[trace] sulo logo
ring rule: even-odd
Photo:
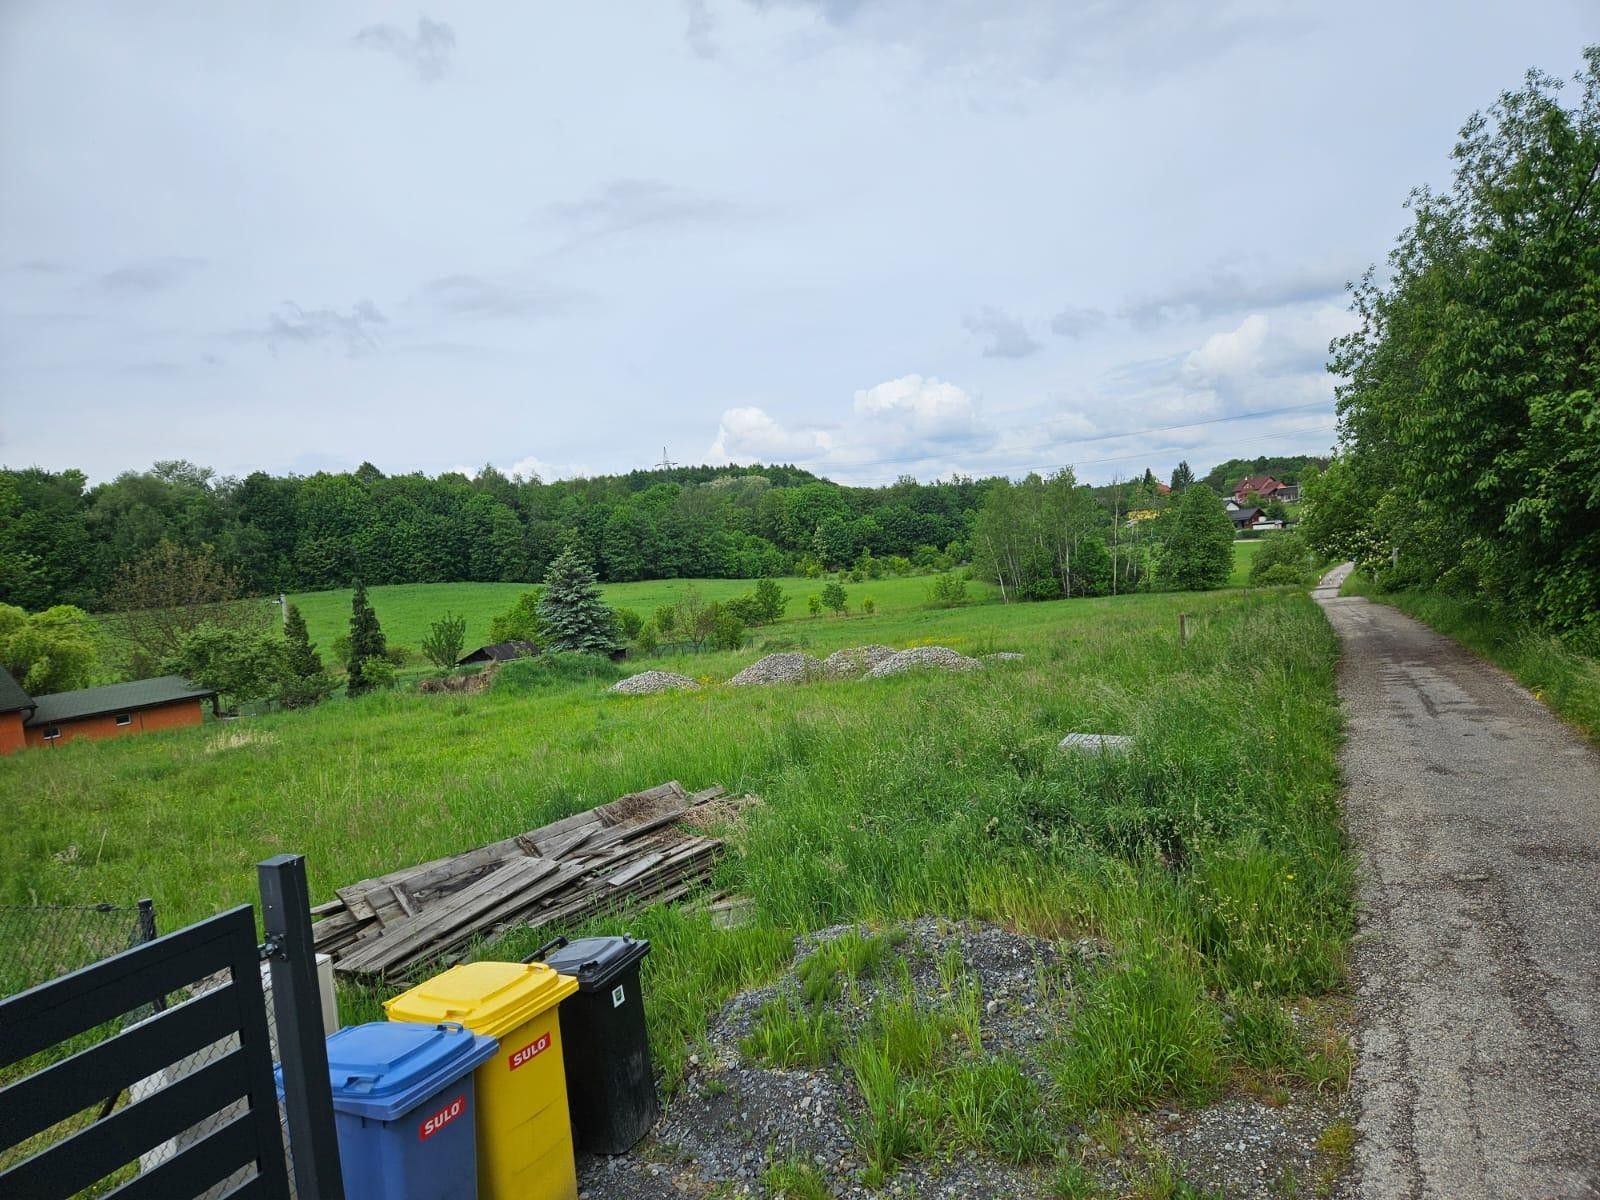
[[[440,1131],[444,1127],[464,1114],[467,1107],[465,1094],[462,1094],[449,1104],[426,1119],[419,1127],[419,1140],[424,1141]]]
[[[509,1058],[509,1070],[516,1070],[530,1061],[549,1048],[551,1041],[551,1035],[547,1032],[534,1041],[513,1053]]]

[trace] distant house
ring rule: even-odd
[[[1224,500],[1224,506],[1225,510],[1231,513],[1240,509],[1243,505],[1238,501],[1230,497]]]
[[[24,724],[35,708],[35,702],[4,668],[0,666],[0,754],[7,754],[24,748],[26,744]]]
[[[1299,485],[1286,484],[1269,475],[1263,476],[1249,476],[1239,482],[1234,489],[1232,494],[1235,501],[1242,505],[1251,494],[1263,499],[1275,499],[1288,503],[1297,502],[1299,498]]]
[[[201,701],[210,700],[215,711],[216,690],[196,687],[176,675],[30,697],[9,674],[0,669],[0,754],[24,747],[51,747],[76,738],[102,738],[199,724],[203,717]]]
[[[1170,495],[1172,491],[1170,486],[1157,480],[1155,483],[1155,490],[1158,495]]]
[[[462,666],[483,663],[500,663],[539,654],[540,650],[537,644],[530,641],[513,640],[481,646],[459,659],[457,665]]]
[[[1260,507],[1241,507],[1229,513],[1236,532],[1254,528],[1264,519],[1264,512]]]

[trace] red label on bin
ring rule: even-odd
[[[425,1141],[450,1123],[464,1114],[467,1107],[466,1097],[464,1093],[425,1120],[419,1127],[419,1140]]]
[[[515,1070],[524,1065],[548,1049],[551,1043],[551,1035],[547,1032],[534,1041],[513,1053],[509,1058],[509,1070]]]

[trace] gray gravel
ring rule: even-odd
[[[770,654],[756,661],[728,680],[728,686],[754,686],[805,682],[821,677],[823,669],[823,661],[805,652],[792,651]]]
[[[1356,1177],[1360,1197],[1482,1197],[1600,1197],[1600,824],[1600,754],[1506,675],[1396,610],[1361,598],[1339,598],[1332,574],[1314,594],[1343,643],[1338,680],[1349,731],[1340,759],[1347,782],[1346,820],[1359,853],[1359,920],[1354,963],[1361,1025],[1354,1088],[1360,1111]]]
[[[867,678],[878,678],[918,669],[936,669],[959,672],[982,670],[982,662],[943,646],[923,646],[899,651],[880,662],[867,672]]]
[[[691,678],[675,673],[657,670],[650,670],[616,682],[609,690],[614,693],[629,695],[643,695],[675,690],[698,690],[701,685]]]
[[[879,644],[870,644],[835,651],[822,660],[822,669],[825,677],[838,679],[857,678],[887,659],[898,653],[891,647]]]

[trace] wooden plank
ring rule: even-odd
[[[550,859],[524,858],[512,861],[470,887],[412,917],[387,927],[383,936],[351,952],[337,965],[348,972],[380,971],[426,948],[544,878],[556,872],[559,866]]]
[[[605,877],[601,882],[610,887],[617,888],[624,886],[663,862],[667,855],[663,852],[656,852],[634,862]]]
[[[366,898],[367,884],[359,884],[337,889],[336,894],[344,903],[347,911],[359,920],[365,921],[374,919],[376,915],[372,906]]]

